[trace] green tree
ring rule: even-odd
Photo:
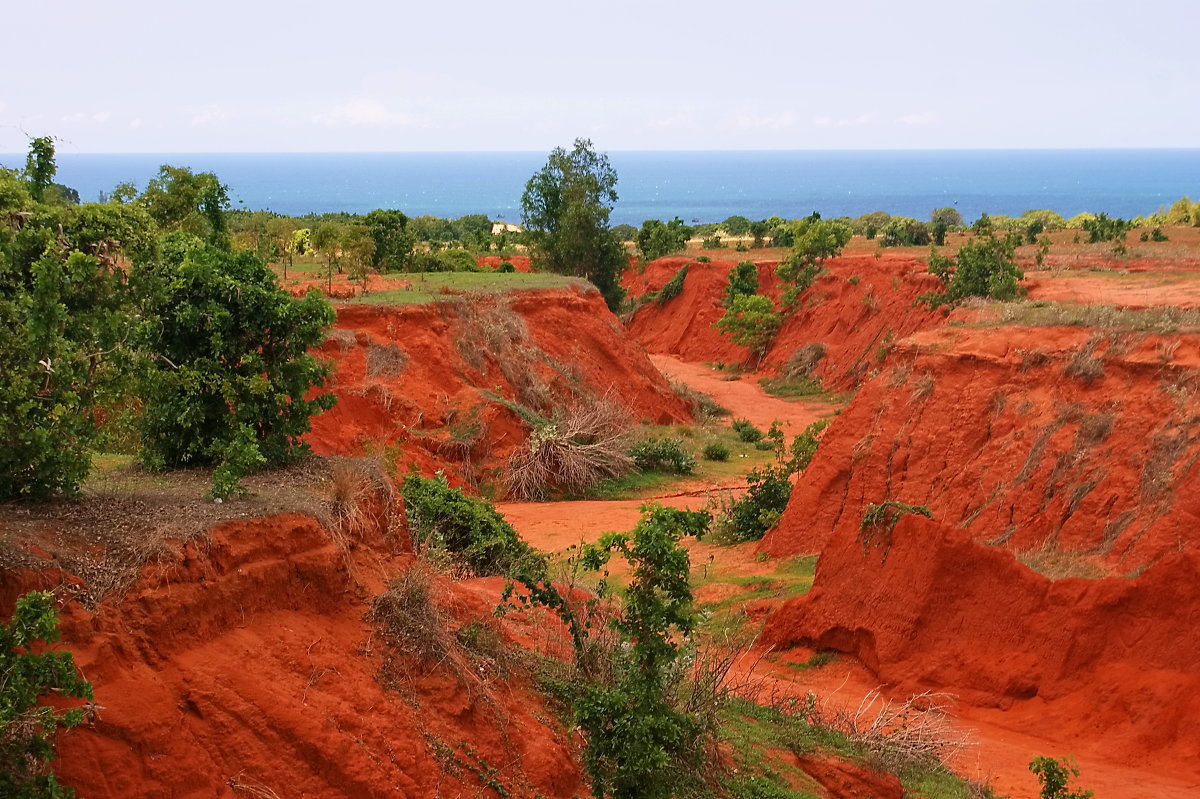
[[[372,257],[372,265],[381,270],[402,271],[408,270],[412,263],[417,238],[408,226],[408,216],[397,210],[376,209],[367,214],[363,220],[374,241],[374,249]]]
[[[605,155],[596,153],[590,140],[577,138],[571,152],[559,147],[552,151],[545,166],[531,177],[522,196],[522,210],[526,241],[537,269],[586,277],[599,289],[610,308],[617,308],[625,294],[619,283],[621,273],[628,265],[628,258],[620,242],[609,228],[609,216],[617,198],[616,188],[617,176]]]
[[[946,230],[962,227],[964,224],[964,220],[960,212],[955,207],[943,207],[932,211],[930,217],[930,224],[935,225],[940,222],[944,225]]]
[[[0,500],[76,492],[90,465],[90,449],[96,435],[95,411],[102,398],[120,383],[134,317],[127,307],[124,260],[139,262],[152,254],[155,246],[151,222],[141,208],[94,203],[71,207],[54,207],[34,202],[20,179],[14,173],[0,170],[0,218],[9,220],[0,226],[0,343],[0,489]]]
[[[47,199],[46,194],[57,172],[55,157],[55,147],[53,137],[45,136],[31,139],[26,161],[25,176],[31,198],[36,202],[43,202]]]
[[[1123,219],[1110,217],[1105,213],[1101,213],[1091,218],[1082,220],[1082,229],[1089,234],[1089,243],[1108,242],[1106,241],[1121,242],[1132,227],[1132,222]]]
[[[730,236],[743,236],[751,233],[751,222],[748,218],[738,215],[734,215],[729,217],[721,223],[720,227]]]
[[[680,707],[689,670],[685,659],[694,649],[689,640],[697,624],[690,584],[690,565],[687,551],[679,543],[684,536],[703,536],[711,520],[709,513],[645,505],[642,518],[630,533],[609,533],[581,552],[579,562],[584,569],[595,571],[605,567],[614,553],[623,557],[630,566],[630,579],[618,614],[611,624],[622,644],[597,658],[598,644],[586,618],[550,585],[525,582],[533,602],[555,609],[573,636],[579,680],[571,692],[574,717],[586,740],[582,763],[592,783],[592,794],[599,799],[666,799],[684,794],[685,786],[693,782],[704,752],[703,739],[710,732],[700,720]],[[600,580],[600,597],[608,595],[607,581]]]
[[[1049,757],[1035,757],[1028,767],[1038,778],[1041,788],[1040,795],[1041,799],[1089,799],[1095,794],[1090,790],[1071,790],[1069,784],[1071,777],[1078,777],[1080,773],[1072,758],[1065,757],[1057,759]]]
[[[973,233],[977,236],[988,236],[992,235],[994,228],[993,221],[987,212],[982,212],[979,218],[971,226]]]
[[[270,255],[277,264],[282,266],[284,281],[288,276],[288,271],[293,265],[296,252],[296,230],[294,220],[289,217],[281,216],[276,216],[267,221],[265,233],[269,245]]]
[[[80,676],[70,652],[50,650],[44,646],[58,640],[58,619],[50,592],[33,592],[18,598],[12,618],[7,625],[0,624],[0,796],[16,799],[66,799],[75,795],[73,790],[60,784],[50,767],[55,756],[54,742],[56,731],[77,726],[85,717],[82,708],[61,709],[61,700],[56,700],[54,706],[38,704],[40,699],[50,696],[89,700],[93,698],[91,685]]]
[[[948,258],[931,249],[929,260],[929,271],[940,279],[944,291],[939,294],[926,294],[920,298],[933,307],[959,301],[969,296],[989,297],[1002,300],[1015,299],[1021,291],[1018,281],[1025,276],[1014,260],[1015,242],[1012,238],[1000,239],[990,236],[974,238],[960,248],[955,258]]]
[[[792,226],[792,254],[777,267],[777,273],[781,279],[794,282],[799,275],[809,267],[822,265],[826,259],[839,255],[852,236],[851,228],[840,222],[829,220],[823,220],[815,213],[809,217],[795,222]]]
[[[890,215],[882,211],[874,211],[862,215],[852,220],[851,225],[854,232],[862,235],[869,240],[874,239],[876,236],[891,219]]]
[[[691,234],[691,230],[678,216],[666,223],[656,219],[645,220],[637,236],[637,246],[643,261],[647,262],[683,250]]]
[[[341,231],[341,238],[338,246],[341,253],[341,258],[346,267],[350,279],[358,281],[365,291],[368,283],[369,273],[373,260],[375,249],[375,241],[370,230],[366,226],[354,224],[344,226]]]
[[[714,325],[717,329],[731,337],[735,343],[745,346],[757,355],[760,363],[765,354],[781,323],[781,317],[774,309],[770,298],[760,295],[740,295],[734,298],[726,312]]]
[[[163,232],[182,231],[204,238],[216,246],[227,247],[227,229],[225,214],[229,206],[228,189],[213,173],[195,173],[187,168],[162,165],[158,175],[150,181],[139,199]]]
[[[757,294],[759,283],[757,265],[751,261],[742,261],[730,270],[723,306],[729,308],[737,297]]]
[[[176,234],[176,241],[165,243],[163,262],[142,274],[143,311],[153,335],[143,346],[152,354],[143,388],[145,411],[140,421],[144,463],[152,469],[217,463],[213,494],[224,497],[238,490],[240,477],[260,465],[280,465],[308,451],[299,438],[308,431],[310,416],[335,404],[334,394],[314,394],[327,377],[330,368],[307,353],[322,342],[334,316],[331,306],[314,292],[298,301],[281,290],[271,269],[251,252],[231,253]]]
[[[328,290],[332,292],[332,281],[335,270],[338,275],[342,272],[339,247],[343,237],[343,226],[334,222],[323,222],[312,231],[311,238],[311,246],[322,255],[325,261],[327,284]]]

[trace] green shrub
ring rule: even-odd
[[[581,551],[578,563],[591,572],[605,568],[614,552],[624,557],[630,566],[630,581],[608,624],[591,622],[597,608],[609,593],[606,581],[600,582],[600,597],[580,605],[564,597],[551,585],[526,583],[528,598],[516,597],[517,601],[544,605],[556,611],[571,634],[576,656],[573,683],[561,691],[570,699],[573,716],[584,737],[583,764],[596,799],[664,799],[691,794],[704,759],[715,747],[715,713],[698,712],[695,706],[698,690],[689,685],[695,648],[690,639],[697,623],[690,584],[688,552],[678,544],[682,536],[703,536],[711,519],[708,513],[647,505],[632,533],[608,533]],[[719,693],[711,701],[716,704],[724,695]]]
[[[771,451],[775,449],[775,444],[771,441],[765,439],[754,442],[754,446],[756,450],[765,451]]]
[[[734,542],[741,542],[760,539],[777,522],[787,505],[792,487],[792,476],[809,465],[817,447],[817,435],[828,425],[828,420],[821,420],[810,425],[799,435],[794,438],[790,447],[784,447],[784,435],[778,423],[773,424],[763,443],[771,444],[763,449],[775,448],[777,455],[775,465],[753,470],[747,477],[748,487],[746,492],[729,506],[726,513],[717,523],[725,538]]]
[[[717,329],[730,336],[734,342],[748,348],[762,359],[782,322],[780,314],[775,312],[770,298],[760,295],[742,295],[735,298],[724,315],[713,324]]]
[[[1035,757],[1028,767],[1038,778],[1041,788],[1040,795],[1041,799],[1089,799],[1095,794],[1090,790],[1071,790],[1069,784],[1071,777],[1078,777],[1080,772],[1072,759],[1064,757],[1057,759],[1049,757]]]
[[[972,296],[1008,300],[1016,298],[1022,292],[1018,282],[1025,276],[1014,260],[1015,247],[1012,241],[988,236],[975,239],[963,245],[959,250],[956,258],[941,256],[935,250],[931,250],[928,263],[929,271],[942,281],[943,293],[925,293],[919,299],[934,308],[947,303],[953,303]]]
[[[1089,234],[1089,243],[1094,243],[1110,241],[1122,241],[1127,233],[1133,226],[1131,222],[1123,219],[1110,217],[1105,213],[1100,213],[1094,217],[1083,220],[1082,225],[1083,230]]]
[[[695,258],[695,261],[701,263],[711,263],[711,258],[706,255],[700,255]]]
[[[64,799],[75,796],[73,790],[59,784],[50,766],[55,756],[54,745],[56,731],[77,726],[84,718],[83,710],[76,708],[62,710],[61,697],[92,700],[92,686],[78,674],[71,652],[49,650],[43,645],[58,641],[58,620],[50,592],[32,592],[19,598],[9,625],[0,625],[0,796],[28,799]],[[39,704],[40,698],[55,696],[54,706]]]
[[[252,252],[232,253],[194,241],[180,247],[177,255],[138,275],[144,289],[145,330],[152,332],[144,346],[155,356],[149,359],[141,392],[145,409],[140,421],[143,463],[152,469],[218,463],[212,495],[222,497],[238,491],[238,478],[259,465],[282,465],[309,451],[300,438],[309,430],[311,416],[334,405],[335,394],[313,392],[324,384],[331,368],[308,353],[324,340],[335,315],[330,305],[313,291],[298,301],[279,288],[274,272]]]
[[[481,499],[466,496],[460,489],[451,488],[441,473],[432,478],[426,478],[413,474],[406,476],[402,485],[402,493],[414,548],[419,552],[430,550],[444,550],[451,558],[480,576],[499,575],[534,580],[543,579],[546,571],[545,558],[521,539],[516,531],[491,504]]]
[[[497,269],[498,272],[503,273],[516,273],[516,268],[512,262],[505,260],[500,263]]]
[[[749,250],[744,243],[739,242],[735,247],[735,251],[740,252],[746,252]]]
[[[723,245],[721,237],[718,235],[714,235],[702,239],[702,249],[721,249]]]
[[[754,443],[760,440],[764,437],[764,432],[757,428],[748,419],[734,419],[731,423],[731,428],[737,433],[740,440],[747,443]]]
[[[729,447],[725,444],[721,442],[714,442],[705,446],[702,452],[704,459],[711,461],[719,461],[721,462],[728,461],[731,453]]]
[[[678,296],[682,291],[688,270],[688,265],[684,264],[676,273],[662,288],[659,293],[657,300],[658,304],[664,304],[670,300]]]
[[[689,474],[693,472],[696,462],[695,458],[684,449],[682,440],[666,438],[650,438],[638,442],[631,447],[629,454],[640,471],[661,471],[677,474]]]
[[[726,293],[723,303],[723,307],[729,308],[738,296],[750,296],[756,294],[759,286],[757,267],[752,261],[744,261],[737,264],[729,273]]]

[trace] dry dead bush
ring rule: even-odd
[[[325,500],[321,521],[343,553],[348,553],[351,540],[377,524],[388,541],[395,544],[403,534],[404,523],[400,511],[402,500],[381,459],[374,457],[332,459],[324,492]]]
[[[353,330],[334,329],[329,332],[327,340],[336,342],[343,353],[349,350],[356,342],[356,334]]]
[[[394,344],[379,345],[371,344],[367,347],[366,356],[366,373],[368,377],[394,378],[402,374],[407,366],[408,358],[405,352],[398,346]]]
[[[433,597],[433,580],[429,571],[422,563],[416,563],[388,585],[388,590],[375,598],[368,614],[369,620],[377,624],[384,641],[395,654],[413,658],[423,665],[431,663],[440,664],[448,659],[454,649],[454,636],[449,627],[449,618],[441,610]],[[385,655],[385,672],[394,672],[398,666]]]
[[[549,422],[534,430],[525,445],[514,452],[508,462],[506,483],[507,493],[514,498],[522,500],[542,500],[557,492],[573,495],[583,495],[595,488],[603,480],[628,473],[634,466],[627,452],[631,439],[632,429],[628,413],[608,395],[597,401],[580,405],[561,411]]]
[[[1096,349],[1104,337],[1101,333],[1093,336],[1083,345],[1075,353],[1067,363],[1063,372],[1064,376],[1075,377],[1086,383],[1104,376],[1103,354],[1096,355]]]
[[[911,365],[904,364],[894,368],[888,382],[889,387],[894,388],[899,388],[907,383],[912,371]]]
[[[669,383],[674,394],[688,403],[695,418],[700,422],[708,421],[723,416],[729,416],[731,412],[716,402],[711,395],[697,390],[681,381],[669,379]]]
[[[956,728],[948,712],[954,697],[947,694],[926,691],[901,701],[886,699],[878,689],[867,693],[856,707],[833,705],[829,701],[810,703],[808,707],[809,721],[841,732],[867,752],[869,760],[878,766],[893,772],[901,772],[911,767],[925,765],[948,765],[962,751],[976,744],[968,732]]]
[[[925,371],[915,382],[911,394],[911,401],[916,402],[922,402],[928,399],[932,395],[935,385],[935,379],[932,373]]]
[[[785,375],[790,378],[795,378],[808,376],[826,354],[827,350],[826,345],[820,342],[810,342],[797,349],[789,358],[784,367]]]

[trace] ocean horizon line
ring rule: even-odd
[[[1140,145],[1135,146],[1027,147],[929,147],[781,148],[596,148],[603,153],[643,154],[664,153],[736,153],[740,154],[817,153],[997,153],[1144,152],[1200,152],[1200,146]],[[550,149],[496,149],[330,150],[116,150],[97,151],[65,149],[60,146],[56,155],[89,155],[139,156],[162,155],[182,156],[281,155],[415,155],[514,154],[525,155],[548,153]],[[0,152],[0,157],[15,155],[25,157],[25,151]]]

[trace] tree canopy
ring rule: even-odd
[[[549,271],[586,277],[600,290],[610,308],[616,308],[625,294],[619,283],[620,273],[629,263],[620,241],[609,228],[610,213],[617,199],[616,187],[617,177],[606,155],[596,153],[589,139],[577,139],[571,152],[559,147],[552,151],[545,166],[531,177],[522,196],[522,210],[526,242],[529,246],[535,267]]]

